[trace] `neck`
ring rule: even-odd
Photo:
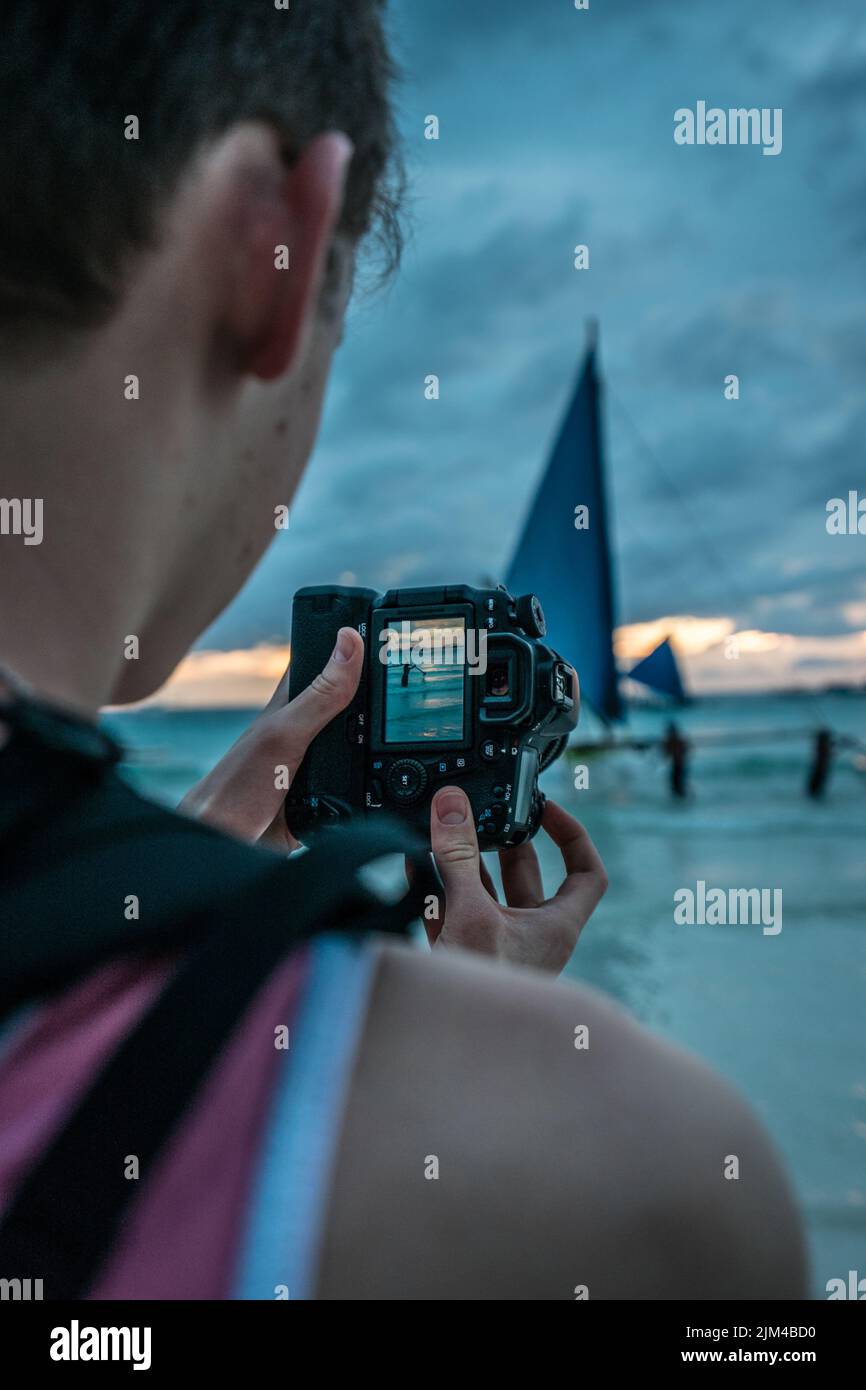
[[[111,621],[107,621],[105,592],[88,584],[85,577],[71,586],[66,567],[43,565],[38,576],[34,576],[35,563],[17,565],[6,560],[0,608],[0,663],[42,697],[90,714],[109,702],[122,674],[124,636],[135,627],[121,621],[122,602],[115,602]],[[3,535],[0,540],[5,551],[13,538]]]
[[[0,415],[4,420],[4,438],[0,453],[0,662],[42,696],[90,714],[110,701],[124,674],[126,638],[141,634],[156,597],[159,574],[158,558],[142,552],[141,536],[160,533],[153,500],[135,480],[150,477],[140,451],[149,432],[140,404],[123,400],[123,366],[97,370],[85,359],[78,367],[67,360],[52,368],[0,379]],[[42,535],[32,526],[28,545],[20,523],[37,514],[36,499],[41,501]],[[163,563],[170,559],[170,537],[163,532]]]

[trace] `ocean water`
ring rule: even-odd
[[[564,758],[544,775],[544,789],[586,823],[607,865],[611,888],[584,934],[568,973],[613,996],[652,1028],[701,1055],[742,1090],[763,1119],[786,1163],[808,1224],[814,1297],[825,1297],[826,1282],[853,1269],[866,1278],[866,769],[851,753],[839,754],[825,799],[817,803],[804,796],[811,733],[820,722],[866,741],[866,696],[841,694],[812,697],[731,697],[700,700],[676,717],[692,741],[689,799],[677,804],[668,795],[665,766],[657,751],[620,751],[580,756],[589,770],[589,788],[575,791],[572,768]],[[172,805],[216,761],[250,720],[251,711],[162,711],[150,709],[106,720],[132,753],[123,773],[138,787]],[[779,889],[782,895],[782,931],[766,935],[760,925],[676,925],[673,894],[701,880],[710,888]],[[654,738],[663,731],[668,715],[645,707],[631,712],[630,733]],[[541,835],[536,842],[550,891],[559,881],[557,850]]]

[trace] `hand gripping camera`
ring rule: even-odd
[[[545,799],[538,789],[538,774],[562,753],[579,714],[578,684],[572,667],[541,640],[547,631],[540,602],[533,594],[513,598],[502,585],[492,590],[458,585],[389,590],[384,596],[366,588],[319,586],[301,588],[293,599],[289,698],[298,695],[327,664],[340,626],[354,626],[364,639],[366,650],[360,687],[350,706],[313,740],[285,798],[287,824],[299,838],[346,818],[392,812],[429,839],[430,802],[439,786],[460,784],[470,800],[482,849],[509,846],[529,840],[538,831]]]

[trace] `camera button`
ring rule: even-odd
[[[573,707],[573,669],[563,662],[556,662],[551,674],[551,697],[554,704],[561,708],[569,710]]]
[[[489,739],[482,743],[480,749],[481,757],[488,762],[496,762],[502,754],[504,750],[495,740]]]
[[[492,788],[492,794],[495,799],[499,800],[505,796],[505,788],[501,785],[497,785]]]
[[[442,757],[437,759],[425,761],[425,765],[430,773],[435,776],[454,775],[466,770],[466,756],[452,757]]]
[[[392,800],[405,804],[415,801],[422,794],[428,783],[428,774],[422,763],[412,759],[399,759],[392,764],[387,777],[387,785],[388,793]]]

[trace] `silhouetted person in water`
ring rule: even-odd
[[[672,795],[678,798],[685,798],[687,794],[687,757],[689,746],[688,742],[682,737],[675,723],[671,722],[668,726],[665,738],[662,745],[663,752],[670,759],[670,787]]]
[[[834,746],[833,736],[829,729],[823,728],[818,731],[814,739],[813,758],[807,789],[807,794],[811,797],[817,799],[823,795],[826,789],[832,765],[832,757]]]

